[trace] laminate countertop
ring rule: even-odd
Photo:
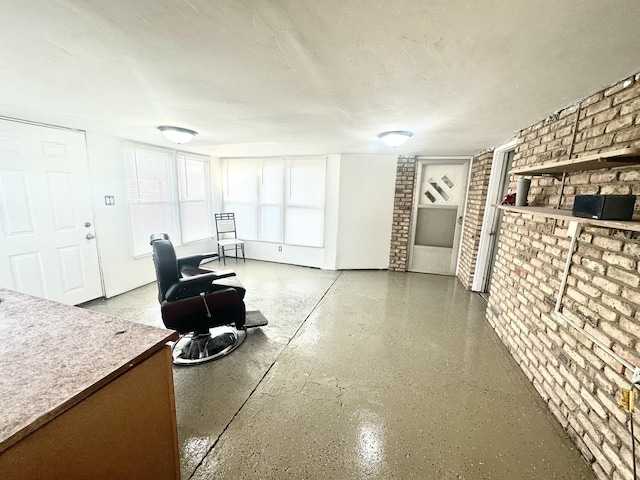
[[[175,332],[131,322],[84,309],[65,305],[0,288],[0,452],[5,450],[162,348],[169,341],[178,338]]]

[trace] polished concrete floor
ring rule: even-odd
[[[183,479],[500,479],[589,479],[596,478],[485,320],[485,300],[467,291],[452,277],[380,271],[330,271],[253,261],[230,264],[247,288],[247,309],[261,311],[271,322],[266,328],[250,331],[247,341],[234,353],[219,361],[198,366],[174,368],[178,425]],[[146,324],[162,326],[154,283],[112,299],[93,301],[86,307]]]

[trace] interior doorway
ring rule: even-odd
[[[84,132],[30,124],[0,119],[0,286],[35,296],[73,305],[102,296],[103,292],[96,242],[89,183],[88,164]]]
[[[509,172],[512,166],[516,143],[516,138],[494,149],[494,152],[485,208],[472,287],[473,291],[478,292],[487,299],[498,245],[498,240],[502,217],[502,211],[493,205],[500,204],[507,192],[509,183]]]
[[[414,195],[409,263],[408,270],[413,272],[454,275],[456,270],[461,236],[463,215],[468,182],[469,158],[452,158],[422,159],[418,158],[416,184]]]

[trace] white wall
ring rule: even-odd
[[[327,159],[324,248],[315,248],[252,242],[246,242],[247,257],[274,262],[287,263],[326,269],[361,269],[387,268],[392,217],[395,179],[396,157],[392,155],[328,155]],[[150,255],[139,258],[134,258],[129,212],[124,153],[125,139],[86,132],[91,198],[95,230],[105,296],[111,297],[155,281],[155,269]],[[211,171],[213,212],[222,210],[222,161],[218,158],[211,158]],[[215,238],[176,248],[179,256],[216,250]],[[106,206],[103,198],[107,195],[115,197],[115,205]]]
[[[96,236],[101,264],[104,287],[106,297],[111,297],[146,284],[155,281],[155,272],[151,255],[134,259],[127,194],[127,184],[123,152],[125,140],[87,132],[86,135]],[[215,241],[198,242],[177,248],[177,256],[216,250]],[[104,195],[111,195],[115,197],[115,206],[105,206]],[[212,181],[217,182],[214,172],[219,161],[215,159],[212,163]]]
[[[248,258],[328,269],[387,269],[388,263],[395,183],[396,155],[330,155],[327,162],[325,222],[325,248],[300,247],[247,241],[246,248]],[[123,149],[126,140],[87,132],[87,144],[96,235],[106,296],[110,297],[155,281],[155,273],[151,257],[133,258]],[[212,158],[211,169],[214,211],[221,211],[222,199],[222,172],[220,159]],[[216,250],[214,239],[179,247],[177,251],[178,256]],[[104,195],[114,195],[115,206],[104,206]]]
[[[328,155],[326,186],[324,248],[316,248],[284,245],[262,242],[246,241],[246,257],[267,261],[300,265],[334,270],[339,269],[388,269],[395,186],[397,155],[356,154]]]
[[[395,186],[397,155],[380,155],[350,154],[341,156],[340,168],[339,205],[336,269],[388,269]]]

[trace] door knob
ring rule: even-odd
[[[94,235],[90,233],[88,233],[85,238],[88,240],[91,240],[95,238],[95,235]]]
[[[91,227],[91,223],[88,221],[84,223],[84,226],[88,228]]]

